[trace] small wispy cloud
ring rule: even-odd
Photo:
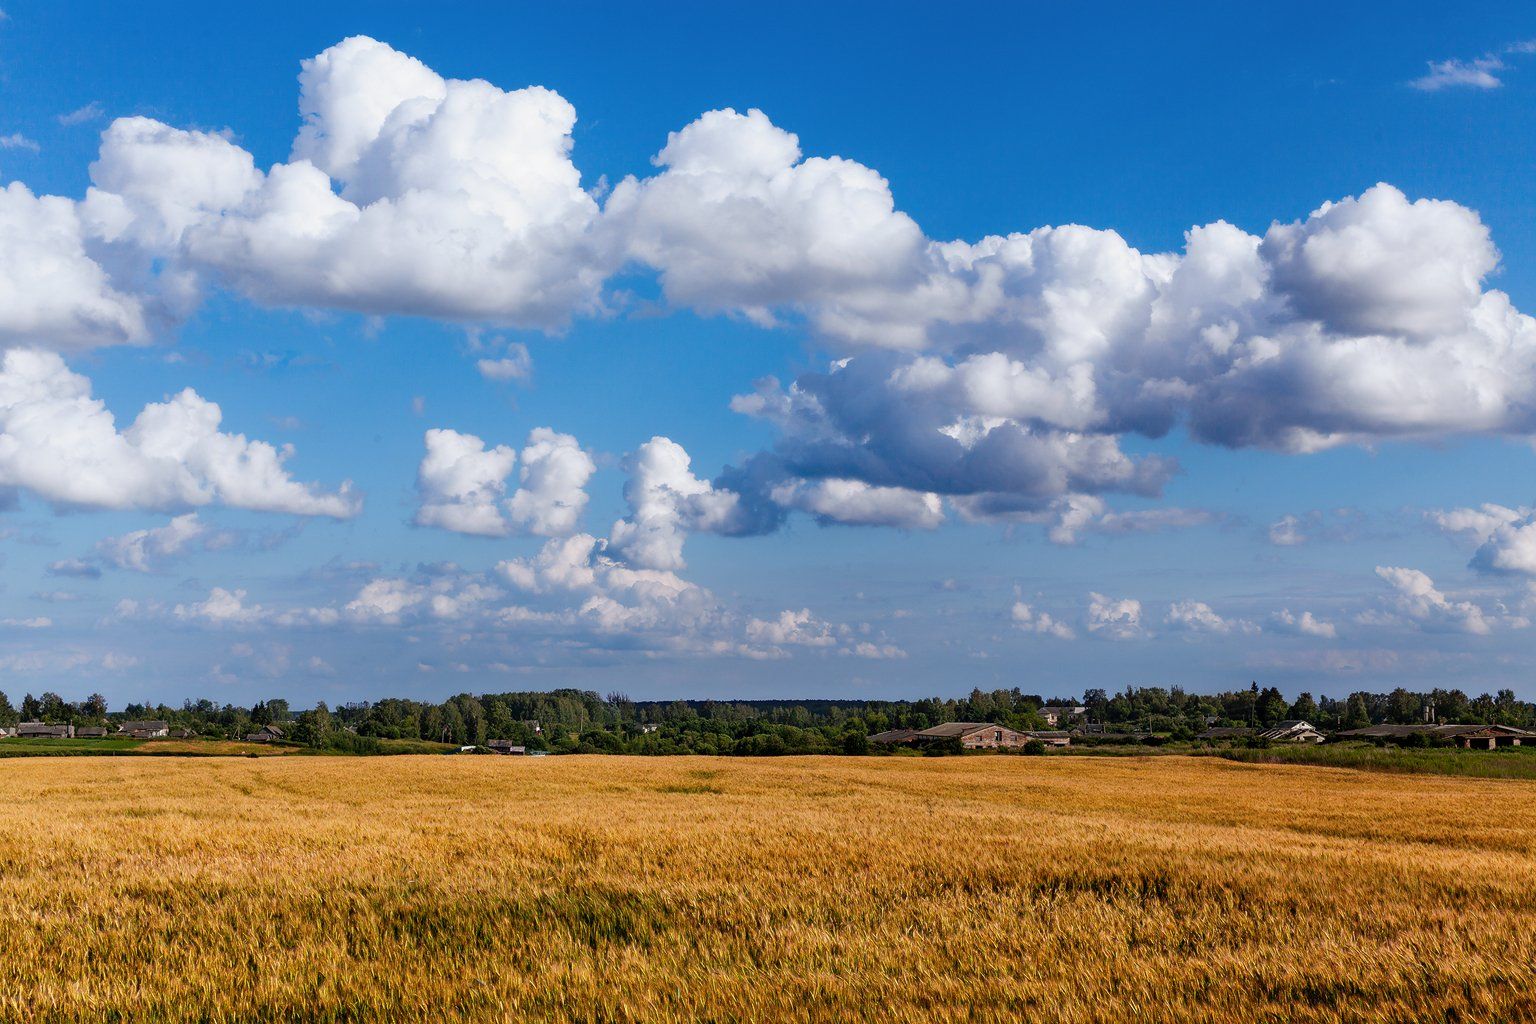
[[[0,136],[0,149],[13,150],[25,150],[35,153],[40,151],[40,146],[36,141],[18,132]]]
[[[1428,62],[1428,73],[1409,82],[1410,87],[1423,91],[1437,91],[1450,88],[1495,89],[1503,85],[1501,74],[1511,69],[1506,57],[1536,53],[1536,40],[1527,40],[1510,44],[1500,49],[1470,60],[1454,59]]]
[[[67,126],[74,126],[98,120],[104,116],[105,112],[101,104],[96,101],[91,101],[83,106],[64,114],[58,115],[57,120],[60,125]]]

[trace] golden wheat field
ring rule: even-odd
[[[1181,759],[1006,758],[709,760],[696,758],[273,758],[269,759],[41,759],[0,762],[0,1019],[7,1021],[1389,1021],[1507,1021],[1536,1017],[1536,785]]]

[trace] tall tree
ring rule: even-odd
[[[1344,729],[1355,729],[1367,727],[1371,724],[1370,714],[1363,693],[1355,693],[1349,697],[1344,717],[1341,724]]]
[[[1288,710],[1288,706],[1277,687],[1268,687],[1260,692],[1256,705],[1255,714],[1258,724],[1267,727],[1272,727],[1284,717]]]
[[[45,692],[40,699],[40,713],[43,720],[51,722],[66,722],[74,717],[74,708],[57,693]]]
[[[1388,696],[1387,705],[1387,716],[1390,722],[1401,724],[1413,724],[1423,721],[1423,708],[1424,702],[1420,696],[1401,687],[1397,687]]]

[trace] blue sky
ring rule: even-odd
[[[1530,194],[1536,27],[1510,7],[1057,5],[781,5],[754,13],[696,4],[642,12],[629,6],[333,4],[192,13],[186,6],[12,3],[0,32],[0,327],[0,490],[0,690],[163,700],[346,699],[572,685],[644,696],[914,696],[1002,685],[1056,695],[1154,682],[1207,691],[1258,679],[1292,692],[1445,685],[1532,695],[1529,618],[1536,553],[1528,477],[1536,422],[1536,254]],[[140,410],[192,389],[178,410],[217,405],[221,418],[129,429]],[[555,450],[541,478],[530,432],[542,428]],[[429,444],[452,468],[430,472]]]

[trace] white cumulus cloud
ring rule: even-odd
[[[92,397],[90,381],[70,371],[58,354],[11,348],[0,360],[0,486],[21,488],[56,504],[108,508],[168,509],[216,504],[252,510],[348,518],[358,513],[361,504],[346,482],[333,494],[291,479],[284,464],[293,450],[221,431],[222,410],[188,388],[160,403],[149,403],[123,432],[101,400]]]
[[[731,491],[717,488],[692,474],[690,457],[684,448],[669,438],[657,436],[643,444],[626,461],[629,477],[624,493],[631,514],[615,523],[610,533],[611,550],[637,568],[677,570],[684,567],[682,551],[688,531],[732,532],[740,521],[739,496]]]
[[[1481,607],[1469,601],[1454,601],[1441,592],[1427,574],[1411,568],[1382,566],[1376,568],[1376,574],[1391,587],[1393,591],[1386,604],[1396,615],[1420,628],[1435,631],[1464,632],[1480,636],[1492,632],[1492,625]]]
[[[93,167],[93,203],[117,209],[122,234],[263,302],[551,327],[594,305],[605,269],[586,238],[598,211],[569,156],[575,109],[555,92],[537,86],[507,92],[487,82],[444,79],[413,58],[367,37],[351,37],[304,62],[299,78],[302,125],[290,160],[263,173],[252,168],[249,154],[217,135],[179,130],[144,118],[119,119],[107,130],[100,159]]]
[[[420,502],[414,520],[417,525],[442,528],[456,532],[489,536],[503,536],[508,530],[500,506],[505,494],[506,479],[516,465],[515,449],[504,445],[487,449],[482,438],[448,429],[430,429],[424,435],[425,453],[418,470],[417,486]]]
[[[1278,632],[1324,639],[1333,639],[1337,637],[1337,630],[1334,624],[1318,618],[1310,611],[1302,611],[1298,616],[1286,607],[1270,616],[1270,627]]]
[[[884,526],[914,529],[933,529],[942,523],[944,516],[942,500],[937,494],[896,487],[873,486],[861,481],[835,478],[811,481],[797,480],[776,485],[769,493],[772,500],[784,508],[802,511],[825,523]]]
[[[514,528],[539,536],[562,536],[573,532],[578,526],[589,497],[585,489],[596,468],[591,456],[582,449],[574,436],[560,433],[548,428],[535,428],[529,435],[522,451],[518,488],[508,502],[509,518]]]
[[[584,488],[597,467],[575,438],[546,428],[533,429],[521,454],[520,485],[510,497],[506,496],[507,479],[518,462],[518,452],[506,445],[487,448],[482,438],[448,429],[429,429],[425,435],[425,454],[418,470],[417,487],[420,501],[414,522],[419,525],[484,536],[502,536],[515,531],[554,537],[575,531],[589,497]]]
[[[107,563],[119,568],[146,573],[156,570],[169,560],[186,552],[194,543],[207,538],[209,530],[196,513],[189,513],[173,518],[163,526],[134,531],[105,539],[96,546],[97,555]]]
[[[1022,631],[1054,637],[1058,639],[1071,640],[1075,638],[1075,631],[1068,625],[1054,618],[1047,613],[1035,610],[1032,606],[1021,601],[1016,601],[1011,608],[1011,619],[1015,627]]]
[[[1194,600],[1182,600],[1171,603],[1163,623],[1174,630],[1192,633],[1206,633],[1221,634],[1258,632],[1259,627],[1247,620],[1226,618],[1220,615],[1207,603]]]
[[[1142,605],[1138,599],[1113,599],[1096,592],[1090,592],[1085,626],[1090,633],[1114,640],[1128,640],[1141,638],[1147,635],[1142,625]]]

